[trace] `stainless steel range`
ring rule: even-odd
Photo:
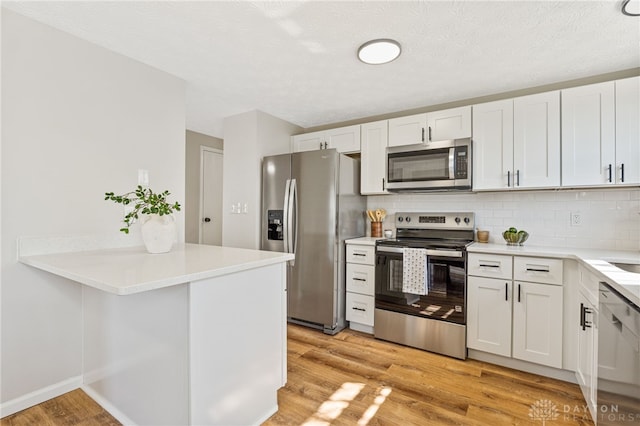
[[[466,359],[466,292],[467,246],[473,242],[474,228],[474,214],[469,212],[447,213],[414,213],[396,213],[396,239],[378,241],[376,245],[375,337],[461,359]]]

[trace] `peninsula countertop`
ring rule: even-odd
[[[21,263],[55,274],[94,288],[117,295],[128,295],[195,281],[239,272],[264,266],[285,262],[294,258],[293,254],[265,251],[195,244],[176,244],[170,252],[161,254],[149,254],[143,246],[59,253],[18,257]]]

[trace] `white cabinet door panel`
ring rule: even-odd
[[[361,125],[361,192],[363,195],[386,194],[385,184],[386,178],[386,150],[388,143],[388,120],[374,122]]]
[[[514,99],[514,142],[513,163],[514,183],[515,187],[556,187],[560,185],[560,91],[554,91]]]
[[[322,131],[292,136],[292,145],[293,152],[297,152],[310,151],[322,149],[324,143],[326,139],[325,133],[326,132]]]
[[[467,335],[467,347],[507,357],[511,356],[511,312],[512,284],[511,280],[503,280],[491,278],[468,277]]]
[[[461,107],[427,113],[428,142],[472,137],[471,136],[471,106]]]
[[[615,106],[614,81],[562,90],[562,186],[599,185],[610,184],[609,179],[609,166],[611,166],[613,178],[615,164]]]
[[[513,306],[513,357],[520,359],[558,368],[562,368],[562,287],[560,286],[515,281],[514,285]]]
[[[395,118],[388,121],[389,128],[388,141],[388,146],[398,146],[414,144],[420,144],[426,141],[425,135],[427,123],[427,114],[417,114],[417,115]]]
[[[474,190],[507,188],[509,183],[507,177],[512,168],[513,160],[513,99],[505,100],[481,104],[473,106],[473,186]]]
[[[355,125],[326,130],[325,135],[328,149],[335,148],[338,152],[345,153],[355,153],[360,151],[360,125]]]
[[[630,78],[619,80],[615,82],[616,110],[616,182],[620,184],[640,184],[640,76]]]

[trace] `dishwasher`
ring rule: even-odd
[[[597,417],[597,425],[617,425],[640,422],[640,308],[622,295],[605,282],[600,282],[599,289],[598,352]]]

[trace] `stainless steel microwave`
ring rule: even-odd
[[[421,192],[455,190],[471,190],[472,184],[472,143],[470,138],[433,142],[422,145],[412,145],[392,147],[387,148],[387,190],[391,192]]]

